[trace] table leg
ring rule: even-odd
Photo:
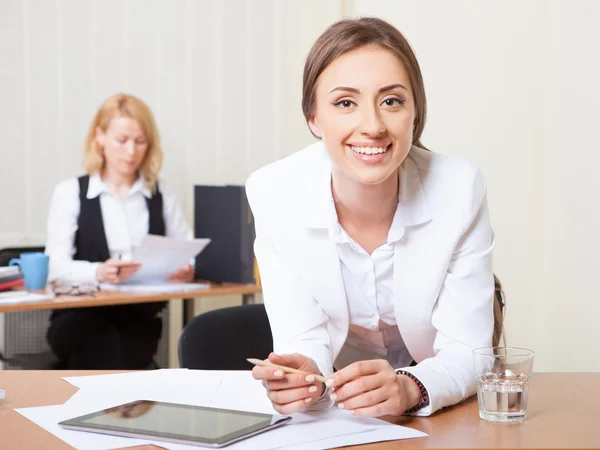
[[[255,302],[255,298],[254,294],[243,294],[242,299],[242,303],[243,305],[247,305],[254,304]]]

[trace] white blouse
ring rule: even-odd
[[[70,283],[96,282],[96,273],[100,263],[72,260],[76,252],[75,243],[75,235],[78,228],[78,219],[80,210],[79,185],[77,178],[72,178],[59,183],[55,188],[51,199],[47,224],[47,240],[45,252],[50,256],[49,282],[57,280]],[[149,215],[145,198],[150,198],[152,194],[146,186],[143,177],[138,179],[124,198],[115,195],[104,183],[99,175],[91,175],[86,196],[89,200],[99,196],[106,238],[111,258],[130,259],[134,248],[139,245],[143,237],[148,234],[148,225]],[[167,236],[186,239],[193,239],[192,231],[186,222],[180,204],[162,180],[158,185],[163,198],[163,214]]]
[[[396,212],[385,243],[376,249],[370,254],[349,236],[339,223],[333,198],[331,194],[328,213],[329,219],[328,234],[330,239],[335,242],[339,258],[349,313],[350,332],[345,343],[336,359],[334,366],[339,369],[357,361],[373,359],[387,359],[393,367],[404,367],[409,365],[413,360],[400,336],[392,349],[381,348],[353,332],[353,327],[360,327],[372,331],[379,331],[385,327],[397,327],[394,305],[394,258],[395,244],[403,235],[403,228]]]

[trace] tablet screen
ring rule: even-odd
[[[158,402],[142,400],[122,405],[62,422],[61,425],[71,428],[85,429],[110,432],[150,436],[165,439],[184,440],[210,444],[222,444],[239,438],[270,426],[281,420],[288,421],[288,417],[187,405]]]

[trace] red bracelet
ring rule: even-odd
[[[405,375],[415,383],[419,389],[420,393],[420,399],[418,403],[414,406],[405,411],[404,414],[408,414],[413,413],[429,405],[429,396],[427,390],[418,378],[411,373],[407,371],[401,369],[397,369],[396,372],[399,375]]]

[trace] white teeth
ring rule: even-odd
[[[387,148],[388,147],[361,147],[351,146],[351,149],[355,152],[361,154],[367,154],[369,155],[374,154],[378,154],[386,152]]]

